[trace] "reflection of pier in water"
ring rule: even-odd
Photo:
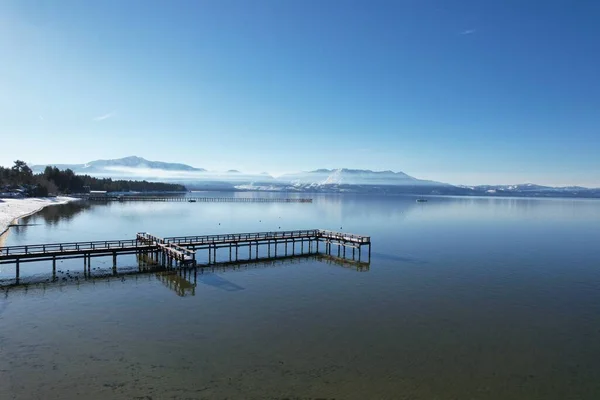
[[[156,276],[165,286],[174,291],[180,296],[195,295],[196,286],[200,283],[228,291],[237,291],[245,289],[214,273],[219,272],[226,272],[275,267],[313,262],[321,262],[362,272],[369,271],[370,263],[340,258],[334,256],[317,254],[310,254],[276,257],[267,257],[245,261],[218,263],[209,267],[171,268],[165,269],[153,258],[143,253],[138,258],[140,272],[156,270]]]
[[[256,259],[229,263],[219,263],[204,267],[176,268],[168,268],[158,263],[146,254],[139,254],[138,259],[138,265],[134,267],[123,267],[117,272],[111,268],[97,269],[93,274],[73,272],[70,278],[52,279],[50,275],[39,275],[23,281],[19,284],[0,286],[5,298],[12,290],[47,289],[69,287],[78,287],[85,284],[108,283],[128,280],[129,278],[140,279],[149,279],[153,276],[180,296],[195,295],[198,284],[202,284],[228,291],[237,291],[245,289],[216,274],[230,272],[295,265],[313,262],[321,262],[363,272],[369,270],[369,263],[343,259],[321,254],[309,254]]]
[[[183,297],[189,294],[193,296],[195,295],[195,289],[197,285],[196,280],[196,274],[194,274],[194,282],[192,283],[181,274],[174,270],[170,270],[168,271],[161,271],[156,273],[156,278],[163,283],[167,287],[175,292],[180,296]]]

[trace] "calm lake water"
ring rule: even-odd
[[[428,203],[416,203],[414,197],[387,197],[315,195],[313,204],[155,203],[119,203],[89,206],[74,204],[52,207],[20,222],[30,225],[11,229],[3,245],[134,238],[139,230],[165,236],[324,228],[372,236],[373,250],[369,268],[335,264],[308,257],[273,264],[199,271],[195,277],[147,273],[6,288],[0,290],[0,399],[251,399],[314,398],[343,399],[600,399],[600,200],[458,198],[432,197]],[[51,271],[51,262],[22,264],[21,275],[43,282]],[[83,259],[59,262],[58,270],[83,276]],[[113,265],[110,258],[92,259],[93,274],[101,275]],[[134,256],[119,257],[119,270],[132,272],[139,267]],[[13,278],[14,266],[0,266],[0,280]]]

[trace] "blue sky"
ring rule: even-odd
[[[389,1],[285,0],[263,1],[78,1],[53,1],[3,0],[0,9],[0,164],[9,165],[16,157],[32,163],[75,163],[134,155],[154,160],[181,162],[209,169],[280,173],[301,170],[344,167],[403,171],[417,177],[462,184],[532,182],[557,185],[576,184],[600,187],[600,1],[526,1],[522,0],[458,1],[401,0]]]

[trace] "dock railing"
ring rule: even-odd
[[[43,254],[57,252],[82,251],[102,249],[116,249],[136,247],[138,241],[129,239],[127,240],[91,241],[83,242],[51,243],[44,244],[22,245],[4,247],[0,247],[0,256],[21,255],[28,255]]]
[[[359,235],[333,231],[327,230],[318,230],[318,236],[322,238],[339,240],[352,242],[365,243],[370,243],[370,237],[368,236]]]
[[[193,243],[198,245],[207,244],[234,242],[250,241],[279,240],[289,238],[289,239],[305,237],[310,237],[317,238],[319,230],[315,229],[311,230],[278,231],[251,233],[227,234],[222,234],[198,236],[164,237],[165,242],[170,243],[174,243],[182,245]]]

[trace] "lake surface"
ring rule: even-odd
[[[313,204],[179,203],[118,203],[88,206],[75,204],[51,207],[20,222],[29,226],[11,228],[2,245],[133,238],[139,230],[165,236],[323,228],[372,236],[372,260],[368,267],[330,263],[307,257],[277,263],[197,271],[194,277],[147,273],[11,287],[0,290],[0,399],[150,399],[296,399],[600,399],[600,200],[463,198],[431,197],[427,203],[416,203],[414,197],[391,196],[313,195]],[[43,282],[51,271],[51,262],[22,264],[21,275]],[[62,261],[58,268],[73,275],[83,274],[83,259]],[[119,270],[135,271],[139,264],[134,256],[119,257]],[[94,275],[112,267],[111,258],[91,260]],[[14,277],[14,266],[0,266],[0,280]]]

